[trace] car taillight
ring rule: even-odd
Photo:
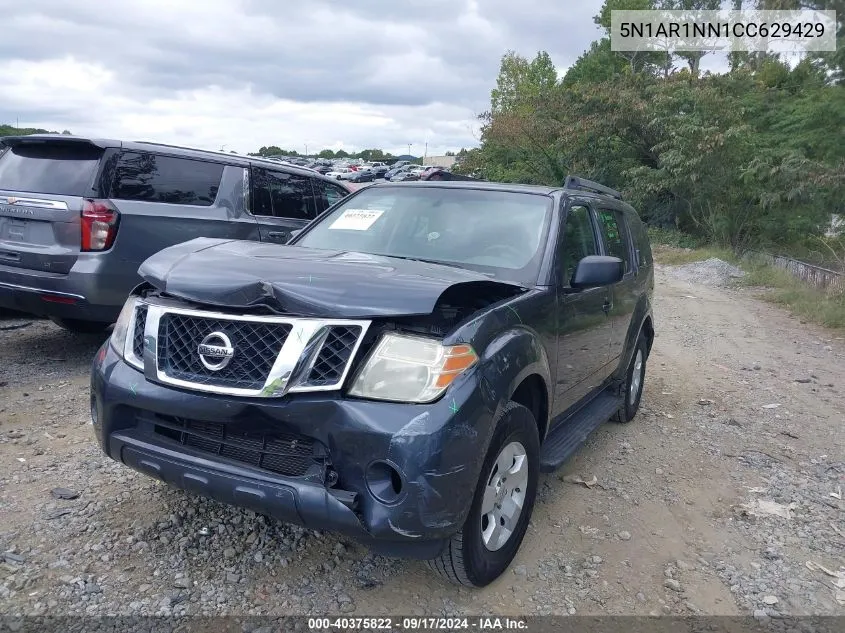
[[[81,251],[103,251],[111,247],[116,236],[119,217],[119,211],[107,200],[85,199],[81,216]]]

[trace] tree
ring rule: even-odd
[[[722,4],[722,0],[657,0],[657,8],[664,10],[673,10],[696,11],[705,10],[712,11],[719,10]],[[674,54],[687,62],[691,74],[695,77],[699,75],[701,59],[708,53],[701,51],[681,51]]]
[[[542,51],[530,62],[525,58],[509,50],[502,58],[496,87],[491,93],[491,108],[493,112],[505,111],[529,107],[534,100],[543,96],[556,87],[558,79],[557,71],[548,53]]]

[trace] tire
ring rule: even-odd
[[[70,319],[51,317],[51,321],[60,327],[68,331],[79,334],[98,334],[106,331],[112,323],[107,322],[89,321],[74,319]]]
[[[613,420],[620,423],[627,423],[634,419],[638,411],[644,386],[648,353],[647,343],[644,335],[640,332],[631,360],[627,369],[623,392],[624,404],[614,416]]]
[[[539,440],[536,420],[528,408],[510,401],[499,416],[491,443],[483,464],[470,511],[462,530],[454,535],[438,558],[428,561],[429,566],[441,576],[453,583],[473,587],[484,587],[499,577],[512,562],[523,540],[534,507],[539,475]],[[518,471],[512,475],[517,481],[505,482],[504,496],[490,496],[494,489],[487,482],[497,482],[502,469],[496,463],[501,457],[507,462],[515,445],[517,451],[513,464],[521,458],[528,471],[523,478]],[[520,513],[511,521],[511,531],[492,528],[491,520],[495,512],[501,512],[505,501],[516,502],[521,495],[520,483],[525,487]],[[488,503],[495,499],[499,508],[485,515],[482,511],[486,495]],[[488,535],[486,545],[484,533]],[[519,448],[525,453],[519,455]],[[503,535],[496,540],[496,534]]]

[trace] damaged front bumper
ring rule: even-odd
[[[92,419],[100,447],[112,458],[171,485],[309,528],[337,531],[354,538],[382,554],[418,558],[436,558],[449,537],[462,528],[472,500],[491,432],[495,404],[485,399],[478,372],[469,372],[452,386],[444,398],[427,406],[348,399],[336,394],[295,394],[277,399],[242,398],[185,391],[147,381],[142,373],[124,363],[106,342],[94,362],[91,384]]]

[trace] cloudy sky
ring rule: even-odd
[[[478,128],[473,115],[486,108],[502,54],[509,48],[532,57],[539,49],[547,49],[562,73],[599,33],[592,20],[602,0],[561,1],[541,0],[303,0],[25,0],[0,0],[4,21],[0,47],[0,122],[133,140],[151,140],[245,153],[270,144],[301,151],[324,147],[352,149],[379,147],[395,152],[421,154],[427,141],[430,154],[477,145]]]

